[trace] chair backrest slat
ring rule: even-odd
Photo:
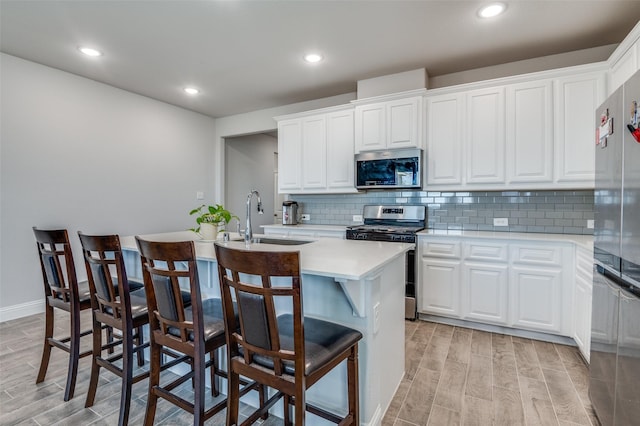
[[[304,371],[304,351],[303,312],[301,298],[299,260],[299,252],[263,252],[252,250],[232,249],[216,243],[215,249],[218,266],[225,321],[227,330],[240,330],[232,333],[227,333],[227,343],[232,356],[242,356],[246,364],[252,364],[254,356],[269,357],[273,362],[274,375],[283,375],[285,362],[292,363],[297,371]],[[288,306],[292,306],[294,351],[283,349],[280,327],[278,321],[277,298],[290,299]],[[288,278],[289,284],[274,284],[274,278]],[[233,309],[233,299],[237,302],[238,317],[240,324],[236,324],[236,315]]]
[[[115,321],[124,321],[125,325],[119,326],[124,328],[131,319],[131,313],[130,290],[118,235],[106,235],[92,236],[79,232],[78,234],[81,242],[91,295],[93,309],[99,311],[103,316],[110,317]]]
[[[46,295],[55,299],[60,300],[65,303],[70,303],[72,299],[72,292],[77,293],[77,279],[73,257],[67,231],[65,229],[55,230],[44,230],[33,227],[43,277],[44,289]]]
[[[178,339],[184,343],[189,343],[193,335],[193,341],[204,342],[204,333],[203,316],[200,303],[192,303],[192,320],[187,317],[180,284],[180,279],[188,281],[192,300],[200,300],[201,296],[194,245],[192,241],[176,242],[160,242],[148,241],[136,236],[136,241],[140,252],[143,269],[144,283],[147,294],[149,310],[152,314],[150,321],[151,328],[155,333],[159,333],[170,339]]]

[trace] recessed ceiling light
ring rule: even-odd
[[[485,6],[478,10],[478,16],[482,18],[489,18],[494,17],[503,13],[506,9],[506,3],[493,3]]]
[[[304,59],[305,61],[311,63],[315,63],[320,62],[323,58],[323,56],[319,54],[315,53],[305,54]]]
[[[185,89],[184,87],[184,92],[190,95],[195,95],[199,94],[200,91],[198,89],[191,87],[186,87]]]
[[[102,52],[96,49],[88,47],[78,47],[79,51],[88,56],[95,57],[97,57],[102,56]]]

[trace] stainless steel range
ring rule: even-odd
[[[426,207],[415,205],[366,205],[363,210],[364,225],[348,226],[346,233],[346,238],[356,240],[367,240],[393,242],[416,243],[416,233],[424,229],[426,224]],[[405,318],[413,320],[416,318],[415,256],[415,250],[407,252],[406,261],[405,304]]]

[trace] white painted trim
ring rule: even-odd
[[[511,84],[531,82],[546,79],[552,79],[592,72],[605,72],[609,69],[608,62],[604,61],[594,63],[565,67],[510,76],[472,82],[426,90],[426,96],[428,97],[464,91],[495,87],[496,86]]]
[[[40,300],[33,301],[24,303],[1,308],[0,309],[0,322],[3,322],[24,317],[35,314],[44,313],[44,302]]]
[[[640,20],[635,26],[609,57],[608,60],[609,67],[611,67],[619,60],[624,56],[628,49],[630,49],[637,40],[640,40]]]
[[[374,413],[371,418],[371,419],[369,423],[362,423],[361,421],[361,425],[370,426],[379,426],[382,424],[383,414],[380,405],[378,404]]]

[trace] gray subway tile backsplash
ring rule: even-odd
[[[428,206],[427,227],[432,229],[469,230],[508,232],[556,233],[573,234],[593,234],[593,229],[587,228],[587,221],[593,219],[593,190],[567,190],[563,191],[510,191],[448,192],[426,191],[370,191],[353,194],[325,195],[292,195],[291,198],[299,203],[299,212],[312,215],[308,224],[353,225],[352,216],[362,214],[363,206],[369,204],[419,204]],[[493,227],[493,218],[509,218],[509,227]]]

